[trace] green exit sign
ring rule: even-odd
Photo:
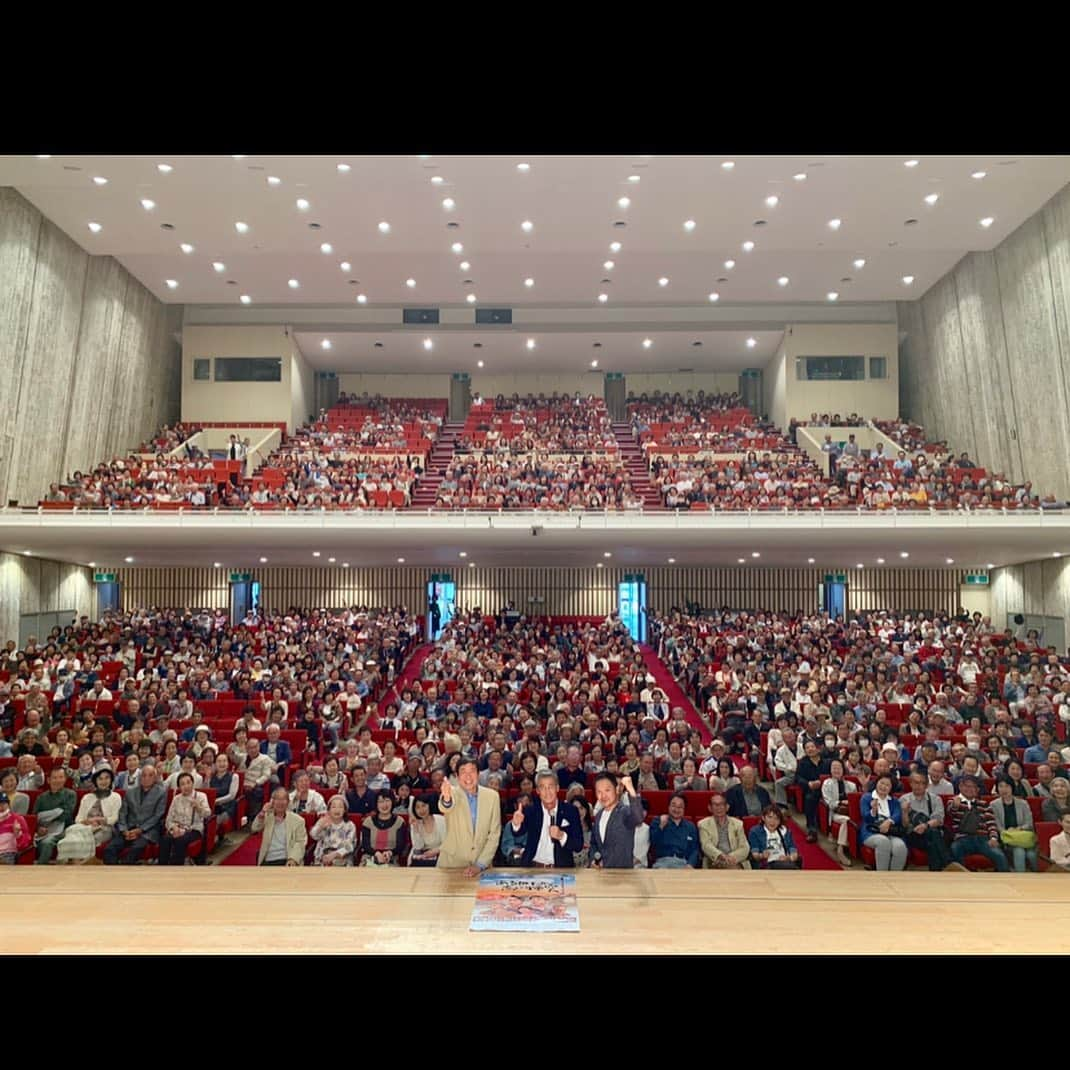
[[[251,582],[253,576],[248,572],[231,572],[229,575],[229,582],[233,584]]]
[[[604,377],[606,381],[618,381],[623,380],[624,376],[623,373],[615,372],[606,372]]]
[[[117,581],[117,574],[113,572],[109,572],[95,571],[93,579],[94,583],[113,583]]]
[[[967,573],[965,579],[965,584],[971,586],[985,586],[989,585],[989,575],[986,573]]]
[[[435,583],[446,583],[451,581],[452,577],[450,573],[431,573],[430,582]]]
[[[826,574],[823,581],[827,584],[845,584],[847,581],[847,577],[845,573],[837,573],[833,574]]]

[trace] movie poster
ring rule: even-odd
[[[503,874],[485,873],[480,878],[469,931],[552,932],[578,932],[580,928],[574,875],[518,876]]]

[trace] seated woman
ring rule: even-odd
[[[353,865],[356,843],[356,826],[347,819],[347,804],[343,794],[335,794],[327,804],[327,812],[318,819],[311,829],[309,834],[316,843],[313,861],[313,865],[346,867]]]
[[[885,774],[876,779],[872,790],[863,795],[861,802],[861,826],[859,834],[860,844],[867,844],[876,851],[876,870],[905,870],[909,853],[905,840],[895,833],[902,833],[901,810],[899,800],[892,795],[892,779]]]
[[[429,868],[437,865],[438,857],[446,836],[446,824],[443,815],[431,813],[429,800],[425,797],[414,797],[411,806],[411,816],[409,828],[412,849],[409,856],[408,866]]]
[[[706,779],[698,774],[698,768],[694,758],[687,757],[682,760],[682,772],[675,774],[672,781],[672,791],[702,791],[707,790]],[[726,763],[731,767],[731,762]]]
[[[504,857],[506,865],[519,865],[525,849],[527,834],[522,830],[527,826],[522,826],[520,832],[514,832],[511,821],[503,820],[502,826],[501,852]],[[513,809],[523,812],[525,808],[531,805],[532,799],[529,793],[521,791],[513,802]]]
[[[736,767],[730,758],[721,758],[717,763],[716,771],[709,777],[709,789],[722,794],[740,783],[740,779],[736,774]]]
[[[1037,839],[1030,806],[1023,800],[1015,795],[1013,780],[1009,777],[1001,777],[997,783],[998,798],[991,803],[991,812],[997,827],[1001,844],[1015,872],[1025,873],[1027,865],[1032,872],[1037,872]]]
[[[349,789],[349,782],[345,773],[341,771],[339,759],[334,756],[328,756],[322,766],[308,766],[314,784],[318,787],[328,788],[345,794]]]
[[[1024,799],[1033,796],[1035,793],[1025,777],[1023,764],[1016,758],[1012,757],[1004,763],[1004,779],[1009,779],[1012,789],[1012,793],[1015,797]]]
[[[387,788],[379,792],[376,801],[376,812],[367,816],[363,821],[361,841],[362,851],[361,866],[398,865],[409,846],[409,832],[407,824],[401,816],[393,814],[394,800],[392,792]]]
[[[1063,777],[1052,777],[1049,788],[1052,797],[1043,799],[1041,811],[1041,819],[1046,822],[1052,821],[1061,822],[1063,814],[1070,813],[1070,781]]]
[[[845,779],[844,764],[840,759],[833,759],[829,766],[829,777],[823,782],[821,790],[822,798],[828,808],[832,824],[837,828],[837,859],[843,866],[851,867],[851,860],[846,851],[849,825],[847,796],[858,791],[857,785],[852,781]]]
[[[93,775],[94,791],[82,797],[74,824],[69,827],[57,846],[57,859],[61,862],[87,861],[94,858],[97,847],[109,843],[121,810],[122,798],[111,789],[113,775],[109,769],[100,769]]]
[[[204,822],[213,812],[204,792],[194,790],[194,776],[186,771],[178,775],[177,790],[165,819],[164,832],[160,840],[159,865],[184,865],[189,847],[203,838]]]
[[[770,804],[763,809],[761,823],[752,828],[747,838],[751,849],[750,860],[753,868],[792,869],[801,869],[801,860],[790,830],[784,825],[779,808],[776,804]]]
[[[1051,837],[1049,845],[1049,857],[1052,865],[1065,872],[1070,872],[1070,812],[1065,812],[1060,819],[1061,832]]]

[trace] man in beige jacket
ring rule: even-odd
[[[263,830],[257,861],[258,866],[303,866],[307,842],[307,828],[302,816],[289,810],[289,796],[285,788],[280,786],[273,791],[269,805],[259,813],[252,823],[251,830],[253,834]]]
[[[439,855],[438,868],[464,868],[464,876],[476,876],[491,866],[498,848],[501,834],[501,805],[499,795],[492,789],[478,786],[479,771],[477,761],[465,758],[457,767],[458,789],[447,778],[442,781],[439,809],[447,823],[447,835]]]
[[[711,797],[709,807],[712,816],[705,818],[698,823],[700,846],[703,858],[703,868],[734,869],[750,869],[749,858],[750,849],[741,819],[728,816],[728,809],[725,797],[718,793]]]

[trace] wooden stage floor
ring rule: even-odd
[[[425,870],[199,868],[0,867],[0,953],[115,953],[363,953],[406,954],[493,952],[553,953],[984,952],[1047,952],[1070,949],[1051,924],[1070,907],[1070,882],[1058,874],[1022,875],[908,872],[734,873],[663,871],[577,872],[581,932],[568,934],[470,933],[468,927],[476,883],[456,873]]]

